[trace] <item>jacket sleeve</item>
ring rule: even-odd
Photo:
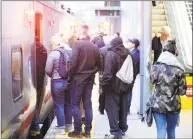
[[[180,76],[179,82],[179,86],[178,91],[179,95],[185,95],[186,94],[187,86],[186,82],[185,75],[183,72]]]
[[[72,54],[69,64],[69,78],[71,78],[76,71],[76,67],[77,67],[80,50],[80,47],[76,41],[73,45],[72,50]]]
[[[115,65],[115,61],[112,55],[112,52],[108,52],[106,56],[105,57],[105,62],[103,75],[101,79],[100,78],[100,82],[99,86],[102,88],[107,85],[108,85],[112,78],[114,73]]]
[[[158,48],[158,37],[156,35],[152,40],[152,50],[157,50]]]
[[[151,69],[150,76],[150,80],[152,84],[155,84],[157,82],[159,73],[159,67],[157,65],[153,65]]]
[[[54,60],[51,54],[51,52],[48,56],[45,69],[46,74],[50,77],[52,77],[53,64],[53,60]]]
[[[100,71],[102,67],[101,56],[99,50],[100,49],[97,49],[96,60],[96,66],[97,66],[99,71]]]

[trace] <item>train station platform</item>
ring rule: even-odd
[[[141,138],[145,139],[145,138],[149,139],[152,138],[156,138],[156,128],[155,121],[153,121],[153,123],[152,127],[148,127],[145,123],[142,123],[140,118],[139,117],[136,113],[133,113],[136,111],[131,109],[131,115],[128,115],[127,120],[128,125],[129,127],[125,137],[122,137],[126,139],[129,138]],[[92,96],[93,108],[93,127],[91,133],[91,138],[97,139],[104,138],[106,134],[110,135],[109,128],[109,124],[108,119],[106,113],[103,115],[101,115],[98,111],[98,86],[94,84]],[[188,139],[192,138],[192,110],[182,110],[181,114],[180,115],[180,122],[179,127],[176,128],[176,137],[177,139],[179,138]],[[56,118],[55,118],[52,123],[52,124],[44,138],[45,139],[64,139],[69,138],[67,132],[66,135],[60,135],[54,134],[53,128],[57,125]]]

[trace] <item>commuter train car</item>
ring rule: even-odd
[[[68,8],[67,12],[62,4],[60,2],[46,1],[2,1],[2,48],[1,50],[2,54],[1,61],[2,65],[1,84],[2,88],[1,92],[2,92],[1,110],[2,110],[1,129],[2,139],[15,139],[17,138],[22,139],[28,138],[27,137],[29,130],[34,113],[36,102],[37,97],[36,86],[36,78],[35,63],[33,60],[31,50],[36,48],[33,45],[35,36],[39,37],[41,42],[46,48],[49,54],[51,48],[51,44],[50,39],[54,34],[59,32],[62,22],[71,23],[75,20],[73,16],[70,12]],[[53,106],[53,102],[51,97],[50,84],[50,78],[47,76],[45,76],[44,84],[44,88],[42,92],[38,96],[40,100],[38,110],[38,114],[40,122],[44,126],[49,125],[54,117]]]

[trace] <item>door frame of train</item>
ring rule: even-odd
[[[42,34],[43,36],[42,29],[42,22],[43,16],[41,12],[35,11],[35,25],[34,23],[35,28],[34,26],[35,32],[35,36],[38,36],[40,40],[41,43],[43,43],[43,38]]]

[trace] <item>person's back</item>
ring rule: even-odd
[[[97,47],[97,46],[92,43],[86,38],[82,38],[82,39],[77,40],[72,48],[72,56],[70,62],[69,76],[77,79],[76,80],[77,84],[81,83],[82,81],[93,74],[95,74],[99,69],[101,65],[100,64],[100,56],[99,51]]]
[[[65,71],[66,73],[65,74],[69,73],[68,72],[69,71],[65,70],[70,56],[71,56],[71,52],[70,47],[66,44],[62,43],[62,40],[60,36],[58,35],[56,35],[52,37],[54,50],[48,55],[48,60],[47,58],[46,66],[45,70],[47,75],[51,78],[51,89],[52,97],[54,104],[55,114],[56,112],[57,125],[54,132],[61,134],[65,134],[65,130],[71,130],[72,126],[72,110],[70,104],[70,94],[67,87],[68,87],[68,80],[67,82],[68,77],[62,75],[65,75],[60,73],[62,72],[60,71]],[[62,62],[64,59],[65,63]],[[64,56],[63,60],[62,57],[62,56]]]
[[[74,131],[70,132],[67,137],[81,137],[82,132],[81,119],[80,101],[82,99],[84,107],[85,113],[85,132],[83,135],[87,137],[91,137],[90,132],[92,128],[92,118],[93,120],[92,103],[91,98],[92,94],[92,90],[94,82],[95,73],[99,70],[101,66],[99,48],[91,42],[88,36],[88,31],[89,29],[87,25],[83,25],[82,27],[81,25],[81,35],[79,40],[75,42],[72,48],[72,56],[70,62],[69,77],[71,97],[72,105],[72,109],[74,120]]]
[[[163,51],[159,57],[157,61],[153,66],[150,73],[150,77],[151,81],[155,86],[146,105],[147,105],[147,107],[151,106],[153,109],[153,113],[156,125],[157,131],[157,137],[160,138],[165,138],[166,136],[166,131],[167,133],[167,138],[175,138],[175,129],[177,124],[178,124],[181,107],[180,95],[185,95],[187,87],[186,88],[186,83],[184,69],[183,67],[177,59],[176,57],[178,52],[177,51],[176,44],[174,40],[170,41],[168,41],[168,43],[164,46]]]

